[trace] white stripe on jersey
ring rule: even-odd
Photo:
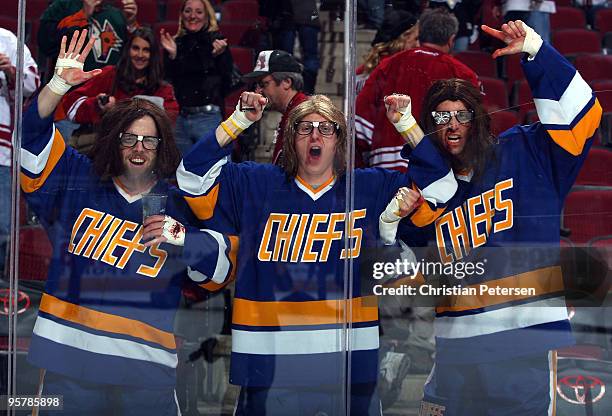
[[[236,353],[272,355],[285,355],[308,354],[341,352],[347,348],[344,342],[342,329],[305,330],[289,331],[248,331],[232,329],[232,351]],[[378,326],[346,329],[351,332],[351,351],[378,349],[379,345],[379,331]]]
[[[178,361],[177,354],[133,341],[124,339],[118,339],[106,336],[92,334],[82,330],[66,326],[51,320],[38,316],[34,328],[33,333],[39,336],[58,343],[93,353],[109,355],[133,359],[146,361],[159,364],[172,368],[176,368]]]

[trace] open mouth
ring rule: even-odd
[[[134,156],[134,157],[129,158],[130,163],[131,163],[137,166],[140,166],[145,164],[145,159],[138,156]]]
[[[322,149],[318,146],[312,146],[309,150],[309,155],[312,157],[319,157],[321,154]]]
[[[461,136],[457,135],[448,135],[447,137],[447,141],[452,144],[458,144],[461,138]]]

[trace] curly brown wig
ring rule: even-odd
[[[113,108],[105,113],[96,133],[96,140],[90,153],[93,163],[94,172],[103,178],[117,177],[124,173],[124,167],[121,155],[121,147],[119,134],[127,130],[133,122],[146,116],[150,116],[154,121],[158,132],[158,136],[161,140],[157,149],[155,172],[159,178],[169,178],[173,177],[180,161],[180,154],[175,142],[171,122],[163,109],[144,99],[134,98],[119,101]]]

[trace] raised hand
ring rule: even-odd
[[[177,54],[177,45],[173,36],[166,32],[164,28],[160,28],[160,40],[162,47],[166,50],[168,54],[170,59],[175,59]]]
[[[419,192],[406,187],[401,187],[398,191],[395,197],[398,203],[398,210],[397,215],[402,218],[406,217],[408,215],[424,201],[420,193]]]
[[[54,112],[57,106],[66,92],[73,86],[78,85],[95,76],[102,72],[101,68],[86,72],[83,70],[84,62],[93,47],[95,40],[93,37],[86,43],[87,35],[87,29],[81,32],[75,31],[68,47],[66,47],[67,41],[67,37],[63,35],[57,61],[53,77],[47,85],[41,92],[38,97],[38,113],[41,118],[47,117]]]
[[[402,94],[392,94],[384,98],[384,101],[387,111],[386,113],[387,117],[391,123],[397,123],[404,114],[411,114],[411,100],[409,96]]]
[[[138,13],[138,8],[135,0],[122,0],[123,9],[123,13],[126,18],[128,25],[132,25],[136,21],[137,11]]]
[[[260,94],[253,92],[243,92],[240,97],[239,108],[245,109],[248,108],[249,110],[243,112],[246,117],[251,123],[259,120],[262,118],[265,107],[268,102],[267,98]]]
[[[494,29],[486,25],[482,25],[481,27],[483,31],[491,36],[504,42],[508,46],[498,49],[492,54],[493,58],[497,58],[501,56],[517,54],[521,52],[525,52],[523,46],[529,30],[534,31],[521,21],[517,20],[518,21],[510,21],[502,25],[500,30]]]
[[[83,48],[87,38],[87,31],[86,29],[81,32],[75,31],[68,47],[66,49],[67,37],[63,35],[55,70],[55,74],[61,78],[64,82],[70,86],[78,85],[99,74],[102,70],[98,69],[86,72],[82,69],[85,61],[93,46],[96,39],[92,37]]]
[[[224,52],[227,47],[227,39],[215,39],[212,43],[212,56],[214,57],[219,55]]]
[[[88,18],[92,16],[95,11],[95,8],[101,4],[103,0],[83,0],[83,11],[86,17]]]

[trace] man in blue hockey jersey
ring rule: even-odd
[[[21,186],[28,202],[45,226],[53,246],[53,256],[32,337],[28,360],[41,369],[40,394],[63,396],[63,415],[152,415],[167,416],[180,414],[175,392],[177,348],[173,332],[174,318],[188,266],[209,278],[201,283],[226,280],[235,268],[230,260],[231,240],[218,233],[186,226],[190,211],[182,198],[165,180],[174,175],[179,159],[169,120],[160,108],[144,100],[121,101],[103,119],[91,159],[69,147],[53,124],[52,114],[68,89],[96,75],[100,70],[83,73],[83,63],[93,45],[93,38],[85,45],[86,31],[74,35],[68,47],[64,36],[53,78],[36,98],[24,116],[24,132],[21,153]],[[166,215],[152,215],[143,220],[142,196],[149,193],[167,195]]]
[[[267,100],[254,92],[242,95],[242,106],[256,108],[250,112],[235,111],[228,119],[198,142],[184,158],[177,173],[179,185],[196,216],[212,228],[230,230],[239,235],[238,271],[233,307],[230,382],[242,386],[235,415],[283,415],[344,414],[343,386],[350,388],[351,415],[380,415],[380,403],[375,392],[378,357],[378,313],[376,299],[355,281],[350,291],[344,275],[345,259],[354,258],[354,275],[359,276],[358,258],[363,249],[378,245],[378,218],[390,198],[403,186],[419,188],[425,201],[422,205],[433,213],[456,191],[456,185],[450,169],[428,139],[420,141],[422,134],[406,107],[407,97],[393,96],[387,99],[390,119],[414,149],[410,157],[410,172],[402,173],[378,169],[356,170],[353,206],[347,211],[345,156],[347,129],[344,115],[324,96],[314,96],[299,105],[289,114],[283,147],[284,167],[251,163],[234,164],[228,162],[232,141],[246,128],[261,117]],[[346,362],[352,363],[351,378],[346,380]],[[427,224],[432,217],[423,214],[416,222]],[[345,326],[349,321],[353,323],[350,330]]]
[[[513,21],[503,25],[500,31],[484,26],[482,30],[508,45],[494,52],[493,57],[525,52],[522,66],[531,88],[540,122],[526,126],[516,126],[495,138],[490,135],[489,118],[483,107],[481,94],[469,84],[457,79],[441,80],[433,84],[424,99],[421,124],[451,163],[459,185],[458,193],[449,201],[446,212],[423,232],[409,226],[409,220],[400,223],[400,238],[413,247],[433,243],[438,262],[455,265],[484,262],[484,272],[460,278],[449,276],[445,285],[476,291],[477,296],[453,294],[437,306],[434,327],[436,342],[435,365],[425,387],[420,415],[554,415],[556,372],[555,349],[573,344],[563,292],[564,288],[558,253],[561,208],[592,143],[590,139],[599,125],[602,109],[591,89],[572,65],[522,21]]]

